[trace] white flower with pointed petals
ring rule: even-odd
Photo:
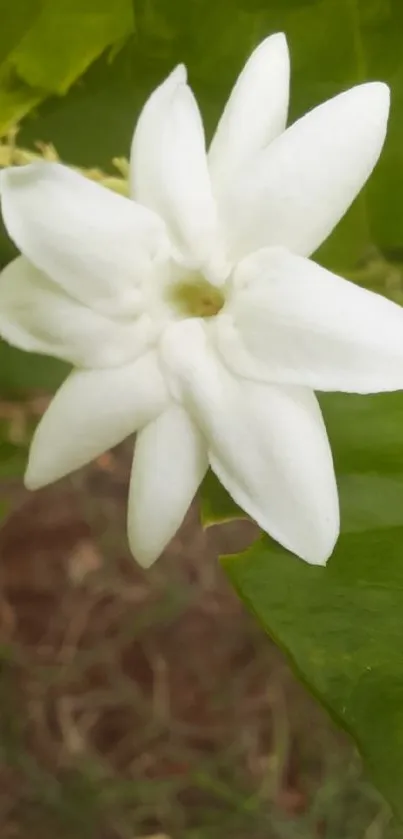
[[[2,213],[8,232],[23,254],[3,271],[0,283],[0,334],[19,348],[64,358],[74,366],[40,423],[33,440],[26,477],[27,487],[38,488],[80,467],[133,432],[138,432],[130,488],[128,523],[130,545],[138,561],[147,567],[156,559],[180,525],[209,465],[238,504],[280,543],[310,563],[325,564],[339,533],[338,499],[330,448],[314,390],[383,391],[403,388],[403,309],[334,275],[308,259],[341,218],[373,170],[384,141],[389,107],[389,89],[382,83],[363,84],[328,101],[285,130],[288,103],[289,57],[283,34],[266,39],[252,54],[235,86],[206,156],[202,121],[183,68],[179,66],[146,102],[134,135],[131,160],[132,201],[112,193],[58,164],[44,163],[8,169],[1,176]]]

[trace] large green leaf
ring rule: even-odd
[[[301,677],[342,726],[352,734],[376,782],[399,816],[403,818],[403,427],[403,394],[369,397],[326,396],[322,401],[338,470],[342,518],[342,533],[335,552],[325,569],[309,566],[264,537],[244,554],[223,559],[225,569],[240,594],[271,636],[287,653]],[[210,494],[210,503],[216,503],[218,520],[231,513],[222,493],[215,484]]]
[[[353,735],[372,773],[374,779],[399,816],[403,818],[402,794],[403,748],[403,669],[401,640],[403,631],[403,586],[402,555],[403,527],[391,529],[381,529],[366,532],[365,538],[357,534],[343,537],[328,569],[304,568],[300,562],[263,542],[241,558],[226,560],[225,567],[235,586],[271,636],[288,654],[302,679],[334,715],[335,719]]]
[[[64,94],[71,85],[106,48],[117,45],[133,31],[133,11],[131,0],[116,0],[112,3],[106,0],[16,0],[11,4],[1,0],[0,7],[2,26],[0,33],[0,133],[5,132],[26,113],[51,94]]]

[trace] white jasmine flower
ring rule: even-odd
[[[6,170],[1,177],[2,213],[8,232],[22,253],[3,271],[0,283],[0,333],[19,348],[64,358],[75,366],[40,422],[33,440],[26,477],[27,487],[38,488],[76,469],[137,431],[129,500],[128,527],[131,549],[140,563],[149,567],[176,532],[209,465],[238,504],[279,542],[308,562],[322,564],[330,556],[339,532],[338,498],[330,448],[314,389],[371,392],[403,388],[403,309],[322,269],[309,258],[341,218],[371,173],[384,142],[389,104],[389,89],[382,83],[362,84],[326,102],[285,130],[288,102],[289,62],[285,36],[276,35],[265,40],[251,56],[233,90],[206,156],[202,121],[182,65],[151,95],[142,112],[133,139],[131,166],[132,201],[112,193],[57,163],[41,163]]]

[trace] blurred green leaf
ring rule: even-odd
[[[6,59],[19,43],[29,28],[34,25],[41,13],[43,5],[43,0],[21,0],[11,3],[6,0],[0,0],[1,27],[0,34],[0,64]]]
[[[6,343],[0,340],[0,392],[3,398],[20,400],[36,392],[43,392],[47,393],[55,391],[69,371],[69,366],[55,359],[24,352],[11,347]]]
[[[134,22],[131,0],[116,0],[112,3],[106,0],[19,0],[14,0],[9,15],[9,3],[2,16],[7,22],[0,34],[0,133],[4,133],[27,112],[48,96],[54,94],[64,94],[72,84],[106,48],[116,46],[127,38],[133,30]]]
[[[57,4],[50,0],[44,0],[41,13],[13,53],[12,62],[17,75],[28,84],[49,92],[64,94],[68,88],[106,48],[126,38],[133,31],[133,14],[130,0],[116,0],[112,3],[107,0],[57,0]]]
[[[43,92],[31,87],[16,77],[9,67],[3,69],[3,73],[0,68],[0,136],[5,133],[17,123],[30,111],[38,105],[44,97]]]
[[[27,446],[20,446],[0,439],[0,478],[7,478],[22,477],[25,471],[27,460],[27,456],[28,450]],[[1,516],[1,501],[0,503],[0,518]]]

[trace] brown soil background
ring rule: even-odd
[[[217,554],[242,549],[255,536],[253,525],[243,522],[202,531],[196,506],[161,559],[148,573],[138,568],[128,553],[125,531],[125,513],[131,449],[128,443],[72,478],[33,495],[25,492],[18,481],[4,481],[0,494],[12,500],[13,509],[0,534],[0,839],[136,839],[144,836],[207,839],[230,836],[234,839],[316,839],[379,839],[397,835],[387,810],[364,777],[353,748],[296,680],[283,657],[246,612],[221,571]]]

